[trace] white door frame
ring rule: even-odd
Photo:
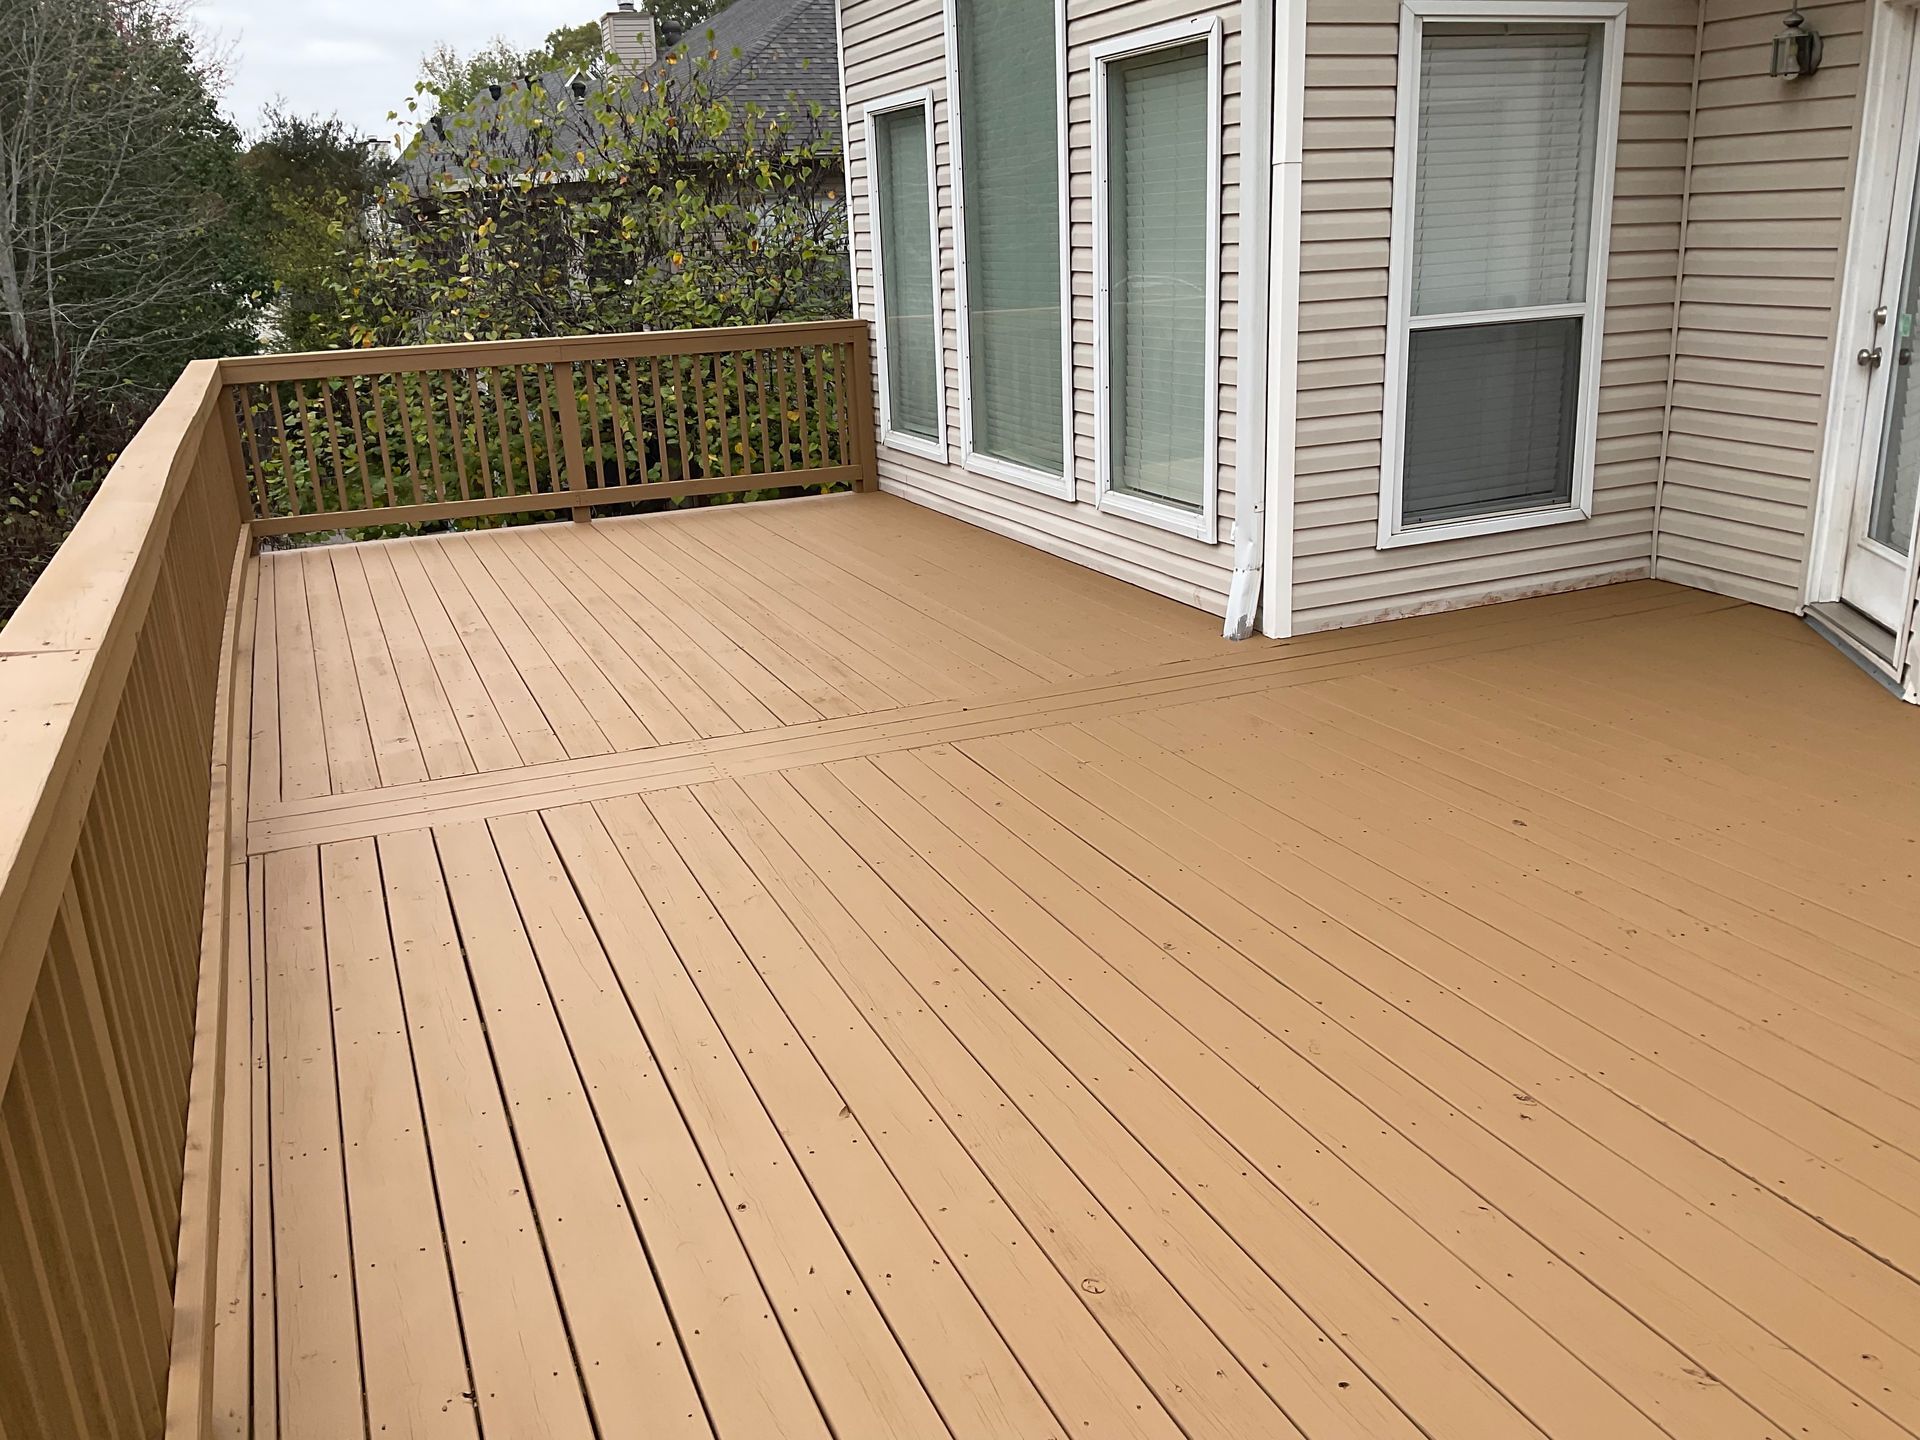
[[[1907,222],[1920,154],[1902,154],[1909,106],[1920,116],[1920,65],[1912,65],[1920,17],[1913,8],[1870,0],[1863,103],[1850,221],[1837,306],[1832,371],[1819,465],[1803,604],[1839,600],[1861,490],[1874,482],[1879,446],[1868,447],[1869,405],[1884,392],[1856,359],[1857,352],[1889,339],[1873,325],[1872,312],[1885,288],[1892,229]],[[1915,573],[1910,565],[1905,603],[1900,607],[1892,663],[1862,647],[1861,658],[1898,679],[1912,631]]]

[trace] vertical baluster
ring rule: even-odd
[[[300,418],[306,473],[311,485],[314,513],[325,513],[325,494],[314,436],[315,423],[306,394],[304,382],[296,380],[293,385],[293,399]]]
[[[642,398],[643,392],[640,375],[640,363],[638,357],[628,357],[626,361],[630,390],[630,422],[635,450],[634,472],[630,483],[644,483],[648,480],[650,467],[647,456],[647,428]]]
[[[266,385],[281,457],[283,486],[287,495],[291,514],[298,516],[303,512],[298,493],[292,451],[277,382],[268,381]]]
[[[713,380],[713,389],[719,435],[719,450],[722,475],[730,479],[734,474],[732,432],[730,405],[721,354],[709,353],[705,358]]]
[[[510,496],[517,492],[512,459],[512,436],[507,416],[505,386],[500,367],[494,366],[492,373],[492,386],[495,414],[499,435],[504,493]],[[532,490],[532,478],[529,474],[528,489]]]
[[[551,389],[549,378],[550,367],[542,362],[536,369],[541,405],[541,420],[546,449],[549,490],[556,494],[566,486],[561,473],[561,452],[557,446],[553,427]]]
[[[734,351],[730,356],[735,372],[735,392],[737,404],[740,454],[740,472],[743,476],[755,473],[758,467],[755,462],[750,431],[745,382],[746,352]]]
[[[812,347],[814,360],[815,420],[821,467],[831,465],[828,434],[826,346],[817,345]]]
[[[378,451],[382,472],[383,487],[388,505],[399,503],[396,495],[384,400],[381,387],[383,375],[375,374],[369,377],[369,398],[374,411]]]
[[[256,513],[263,516],[270,513],[267,477],[260,450],[254,411],[254,386],[236,386],[233,392],[238,403],[241,428],[251,471]]]
[[[426,501],[426,492],[420,488],[420,450],[413,442],[413,403],[407,399],[407,373],[397,370],[394,374],[394,395],[399,403],[399,426],[407,438],[407,504],[423,506]]]
[[[851,347],[841,344],[834,348],[834,368],[836,413],[839,429],[838,455],[841,466],[855,463],[852,443],[851,392],[850,376],[852,371]]]
[[[660,478],[666,481],[666,396],[660,393],[660,355],[648,355],[647,360],[647,373],[653,384],[653,450],[660,458]],[[641,459],[645,459],[645,453],[641,453]]]
[[[518,414],[523,456],[526,468],[528,493],[536,493],[540,489],[537,465],[534,450],[531,417],[529,413],[525,385],[525,365],[511,366]]]
[[[782,441],[780,471],[792,469],[793,431],[792,421],[793,411],[789,397],[791,382],[791,350],[783,346],[775,354],[776,384]]]
[[[592,448],[592,484],[599,489],[606,485],[604,448],[600,431],[598,411],[596,403],[596,385],[593,360],[589,359],[580,363],[579,369],[582,382],[578,391],[584,399],[585,413],[584,433]]]
[[[772,462],[768,408],[767,378],[771,351],[755,351],[754,356],[760,451],[760,470],[765,473],[770,473],[776,468]]]
[[[323,416],[331,452],[332,470],[335,482],[335,492],[342,513],[351,508],[349,501],[339,432],[336,423],[332,394],[333,383],[330,379],[318,382]]]
[[[480,403],[480,367],[476,364],[467,373],[467,389],[474,402],[474,449],[480,450],[480,487],[491,500],[493,496],[493,462],[492,447],[486,435],[486,407]],[[507,397],[503,396],[499,382],[499,369],[495,369],[490,389],[493,393],[493,423],[499,430],[499,467],[501,471],[501,484],[507,485],[507,493],[513,493],[513,452],[508,446],[514,443],[507,437]]]
[[[367,448],[358,397],[358,377],[349,376],[344,381],[348,405],[348,413],[352,436],[352,444],[364,502],[367,508],[372,508],[374,504],[372,481],[368,463]]]
[[[454,372],[450,369],[442,372],[447,401],[453,462],[462,500],[472,499],[468,480],[462,422],[458,413]]]
[[[689,369],[692,373],[699,449],[700,471],[702,476],[706,475],[711,454],[711,447],[709,443],[704,384],[702,374],[701,356],[688,356]]]
[[[618,393],[618,360],[610,357],[605,363],[607,388],[607,407],[612,429],[617,482],[622,485],[628,484],[628,468],[626,458],[626,439],[624,431],[624,409]]]
[[[426,443],[431,474],[434,482],[435,498],[439,501],[445,501],[447,493],[441,466],[437,428],[435,421],[430,372],[419,372],[416,376],[419,385]],[[408,443],[410,459],[410,471],[416,478],[415,482],[418,487],[419,468],[413,458],[414,435],[412,417],[408,414]],[[404,402],[406,392],[403,376],[401,394]]]

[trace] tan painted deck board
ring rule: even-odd
[[[1303,1437],[1307,1440],[1743,1440],[1920,1436],[1920,723],[1789,618],[1664,585],[1632,584],[1271,644],[1224,645],[1209,618],[884,496],[845,496],[274,555],[263,565],[254,660],[247,1040],[252,1048],[252,1235],[253,1433],[950,1437]]]

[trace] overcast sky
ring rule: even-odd
[[[402,111],[416,81],[420,56],[443,41],[471,51],[497,34],[522,47],[539,42],[554,28],[598,18],[611,0],[198,0],[194,13],[200,25],[226,51],[231,83],[226,105],[231,116],[251,134],[264,105],[278,97],[298,113],[339,113],[359,134],[389,138],[396,132],[388,111]]]

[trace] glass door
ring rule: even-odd
[[[1849,530],[1840,598],[1889,630],[1899,632],[1911,591],[1915,557],[1916,496],[1920,496],[1920,393],[1916,393],[1916,372],[1920,372],[1920,182],[1920,105],[1907,104],[1900,145],[1900,171],[1878,305],[1873,314],[1872,343],[1855,357],[1869,375],[1866,409],[1867,430]]]

